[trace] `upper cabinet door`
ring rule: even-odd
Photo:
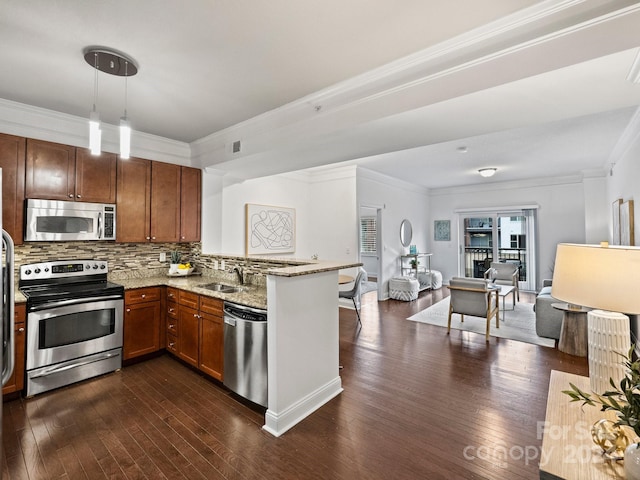
[[[76,148],[75,176],[75,201],[102,203],[116,203],[116,181],[117,157],[115,154],[103,152],[97,156],[92,155],[88,149]]]
[[[130,242],[134,243],[150,241],[150,209],[151,171],[151,161],[137,158],[131,158],[126,160],[117,159],[117,168],[116,237],[116,242]]]
[[[23,244],[23,216],[25,164],[25,153],[26,139],[22,137],[0,134],[0,168],[2,168],[2,226],[12,238],[15,244]]]
[[[181,212],[180,219],[181,223],[180,232],[180,242],[194,242],[201,241],[201,170],[189,167],[181,167]]]
[[[151,185],[151,242],[178,242],[180,234],[180,201],[181,167],[178,165],[159,162],[152,162]]]
[[[26,153],[25,198],[35,198],[55,200],[74,200],[75,194],[75,147],[37,140],[28,139]]]

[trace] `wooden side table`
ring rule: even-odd
[[[570,390],[570,382],[584,391],[590,391],[589,377],[581,376],[552,370],[550,381],[545,422],[538,425],[538,432],[542,437],[539,478],[546,480],[555,479],[578,480],[625,479],[623,463],[604,459],[600,448],[592,440],[590,432],[591,426],[597,421],[603,418],[616,421],[616,413],[611,411],[601,412],[598,406],[582,406],[582,402],[570,402],[570,397],[562,393],[563,390]]]
[[[585,357],[588,355],[588,342],[587,313],[591,310],[580,307],[580,309],[569,308],[568,303],[552,303],[551,306],[564,312],[563,319],[558,347],[560,351],[576,356]]]

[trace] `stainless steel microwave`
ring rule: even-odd
[[[104,204],[80,202],[33,199],[26,199],[25,229],[25,241],[74,241],[97,240],[115,240],[116,234],[116,204]]]

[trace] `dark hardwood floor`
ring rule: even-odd
[[[551,369],[587,374],[587,361],[552,349],[492,337],[487,344],[483,335],[453,330],[449,336],[443,328],[407,321],[406,317],[429,306],[447,293],[447,289],[423,293],[416,302],[376,301],[374,292],[364,296],[361,329],[357,326],[354,310],[340,310],[340,356],[343,393],[278,439],[261,430],[263,415],[234,399],[220,384],[210,381],[166,355],[133,365],[111,374],[29,399],[10,400],[4,404],[3,448],[6,461],[2,478],[13,479],[324,479],[537,479],[540,443],[536,424],[544,420],[549,377]],[[521,301],[532,301],[532,294],[522,294]]]

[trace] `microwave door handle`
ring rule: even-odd
[[[1,380],[3,387],[13,374],[14,366],[15,345],[14,330],[15,326],[14,311],[14,244],[12,238],[6,231],[2,230],[2,243],[5,250],[5,263],[3,273],[3,294],[4,299],[3,312],[9,318],[4,318],[2,323],[5,334],[3,341],[3,364]]]
[[[99,212],[98,215],[98,239],[102,238],[102,212]]]

